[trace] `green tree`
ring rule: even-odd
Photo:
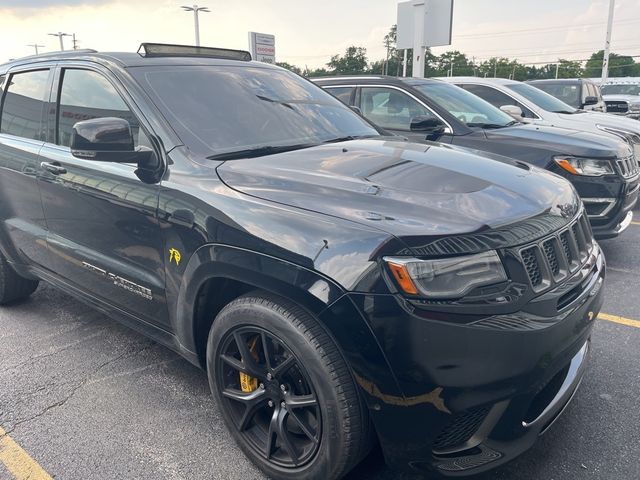
[[[578,78],[583,76],[584,72],[582,67],[581,62],[562,59],[559,59],[558,64],[558,78]],[[555,71],[554,76],[555,78]]]
[[[340,75],[353,74],[359,74],[366,73],[368,64],[366,54],[366,49],[362,47],[351,46],[346,49],[344,56],[336,55],[332,56],[330,61],[327,64],[332,73]]]
[[[475,72],[474,64],[470,61],[466,55],[456,50],[452,51],[448,51],[442,54],[434,60],[436,70],[438,76],[448,76],[450,72],[455,76],[472,76]]]
[[[304,70],[303,75],[306,77],[317,77],[330,76],[332,73],[328,71],[328,70],[324,68],[320,68],[314,69],[312,70],[308,68]]]
[[[495,57],[483,62],[477,66],[477,76],[486,77],[510,78],[518,80],[523,80],[527,78],[528,71],[526,67],[515,60],[503,57]]]
[[[298,67],[294,65],[290,64],[286,62],[276,62],[276,65],[289,70],[299,75],[302,75],[302,70]]]
[[[611,53],[609,59],[609,76],[614,77],[634,76],[638,74],[638,65],[632,57],[628,56]],[[600,51],[593,53],[585,65],[584,74],[585,77],[600,77],[602,72],[602,65],[605,51],[601,50]]]

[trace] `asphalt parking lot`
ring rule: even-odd
[[[210,395],[205,374],[171,352],[49,286],[42,285],[28,302],[0,310],[0,479],[26,478],[38,479],[204,479],[247,480],[264,478],[235,446]],[[499,479],[640,479],[640,322],[627,322],[619,317],[640,321],[640,222],[635,222],[620,239],[600,242],[608,260],[607,296],[602,315],[594,330],[591,366],[576,397],[565,414],[530,451],[512,463],[480,479]],[[349,476],[349,480],[421,479],[385,470],[378,452],[374,452]]]

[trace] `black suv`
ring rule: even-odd
[[[638,198],[639,175],[637,162],[628,143],[612,136],[553,127],[522,124],[484,100],[456,86],[439,80],[429,79],[360,76],[352,77],[318,78],[315,83],[325,88],[345,103],[358,108],[367,119],[382,128],[416,142],[437,141],[481,151],[485,154],[497,154],[524,161],[559,174],[572,182],[584,202],[595,236],[599,239],[615,237],[629,226],[633,218],[632,210]]]
[[[43,279],[173,349],[204,370],[229,429],[248,457],[272,478],[329,480],[343,477],[378,441],[389,465],[459,477],[488,470],[521,454],[550,426],[574,394],[585,370],[593,323],[603,301],[604,260],[575,189],[562,178],[520,162],[490,160],[446,146],[414,144],[385,137],[353,111],[309,81],[283,69],[251,61],[247,52],[146,44],[140,54],[81,51],[24,58],[0,67],[2,105],[0,126],[0,304],[26,298]]]

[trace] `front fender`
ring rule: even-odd
[[[184,269],[178,290],[173,299],[169,290],[167,300],[171,311],[176,312],[172,320],[173,330],[182,346],[192,352],[196,351],[197,340],[195,336],[194,322],[197,297],[205,282],[217,278],[223,278],[240,282],[282,296],[302,305],[316,315],[343,295],[344,291],[338,284],[316,272],[283,260],[250,250],[221,244],[209,244],[201,247],[192,255]]]

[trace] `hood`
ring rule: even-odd
[[[486,138],[497,141],[508,141],[513,144],[517,144],[521,146],[539,150],[547,150],[552,155],[569,155],[594,158],[612,158],[617,157],[622,158],[630,155],[630,146],[622,140],[611,136],[565,128],[528,124],[520,124],[515,126],[491,130],[485,130]]]
[[[631,103],[640,103],[640,96],[636,95],[613,94],[608,94],[610,95],[603,95],[603,99],[606,101],[625,101]]]
[[[582,126],[589,126],[596,129],[598,125],[611,127],[640,135],[640,121],[606,113],[596,112],[590,111],[578,114],[558,114],[566,125],[576,125],[572,128],[582,128]]]
[[[228,161],[218,166],[217,171],[222,181],[230,187],[245,194],[291,206],[360,223],[399,237],[437,236],[477,232],[504,226],[543,214],[561,219],[572,216],[579,209],[579,201],[570,183],[558,176],[520,162],[493,160],[465,151],[438,144],[427,145],[396,141],[357,140],[336,144],[331,144],[257,158]]]

